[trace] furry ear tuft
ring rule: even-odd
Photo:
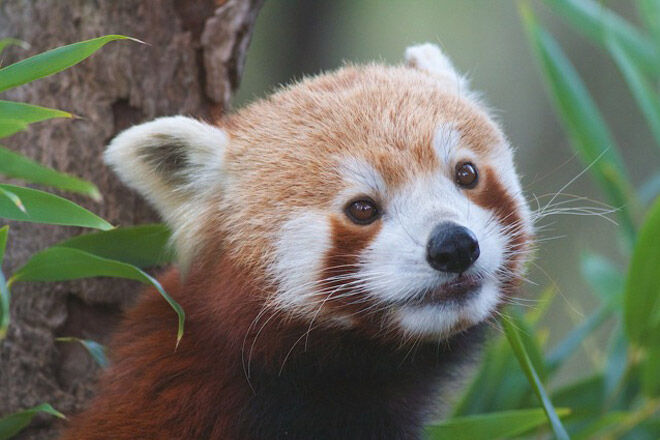
[[[183,116],[161,118],[129,128],[112,140],[103,157],[124,183],[141,194],[156,208],[173,232],[173,240],[180,260],[188,259],[194,250],[192,240],[195,236],[196,224],[200,223],[204,208],[204,198],[221,190],[224,173],[223,166],[225,150],[228,143],[228,137],[223,129]]]
[[[172,192],[189,195],[202,187],[208,187],[216,184],[222,175],[222,165],[228,138],[224,131],[218,128],[194,119],[182,116],[161,118],[129,128],[114,138],[106,150],[104,158],[124,182],[144,195],[158,208],[163,198],[170,198]]]
[[[428,43],[408,47],[405,52],[405,56],[406,64],[410,67],[425,71],[436,76],[450,87],[458,88],[461,90],[467,90],[469,86],[467,79],[456,70],[451,61],[441,50],[437,45]]]

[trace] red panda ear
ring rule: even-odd
[[[407,66],[424,71],[433,75],[448,86],[456,88],[460,91],[464,91],[468,90],[469,86],[467,79],[455,69],[451,61],[441,50],[438,46],[430,43],[426,43],[409,47],[405,50],[405,58]]]
[[[182,231],[189,229],[189,223],[199,221],[198,215],[204,204],[203,199],[210,194],[217,194],[221,189],[224,173],[224,154],[229,138],[222,129],[188,117],[176,116],[161,118],[127,129],[111,141],[103,157],[126,185],[138,191],[156,208],[172,230],[174,239],[181,258],[181,250],[176,242],[178,236],[185,235]]]

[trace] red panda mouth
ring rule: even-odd
[[[471,299],[479,293],[483,279],[478,276],[461,274],[450,281],[443,283],[435,288],[424,292],[409,302],[409,305],[416,306],[436,305],[452,303],[463,303]]]

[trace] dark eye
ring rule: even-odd
[[[475,187],[478,181],[478,174],[476,166],[470,162],[461,162],[456,166],[455,173],[455,183],[464,188],[470,189]]]
[[[379,210],[375,202],[370,199],[361,199],[349,203],[345,209],[345,212],[349,219],[355,223],[361,225],[366,225],[371,223],[377,219],[380,215]]]

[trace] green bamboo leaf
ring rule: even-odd
[[[612,11],[604,6],[602,2],[590,0],[544,0],[544,3],[573,26],[575,30],[582,33],[600,46],[605,47],[608,34],[613,34],[621,43],[626,50],[647,72],[656,73],[660,71],[659,55],[651,41],[628,22]]]
[[[9,46],[14,45],[18,46],[24,49],[29,49],[30,45],[26,42],[18,39],[12,38],[2,38],[4,39],[0,39],[0,55],[4,50],[5,48]]]
[[[529,382],[542,405],[554,433],[558,440],[569,440],[568,434],[561,422],[558,415],[549,398],[534,367],[526,350],[517,329],[510,319],[505,317],[502,321],[502,326],[509,342],[515,354],[521,368],[527,377]]]
[[[107,43],[116,40],[129,39],[135,41],[139,41],[129,37],[118,35],[109,35],[59,47],[36,55],[0,69],[0,92],[64,70],[82,61],[91,55]]]
[[[660,149],[660,101],[656,92],[640,70],[634,61],[626,51],[620,42],[616,38],[611,36],[606,42],[607,47],[611,55],[625,79],[653,135],[656,142],[656,146]]]
[[[41,184],[89,196],[95,200],[100,200],[101,196],[97,187],[91,183],[73,176],[53,170],[8,149],[0,146],[0,174],[4,175],[11,178],[19,178],[31,183]]]
[[[650,33],[654,38],[656,48],[660,48],[660,0],[637,0],[637,4],[639,9],[641,19],[642,19]]]
[[[9,229],[9,226],[0,227],[0,340],[4,338],[9,324],[9,293],[8,289],[2,268],[2,264],[6,247]]]
[[[6,189],[0,188],[0,195],[5,197],[11,201],[21,212],[26,213],[28,213],[27,212],[22,202],[18,196],[12,192]]]
[[[173,262],[173,254],[168,244],[170,237],[170,230],[164,224],[151,224],[129,227],[121,227],[106,231],[80,235],[58,244],[61,247],[73,248],[105,258],[124,262],[141,268],[157,266]]]
[[[541,380],[545,380],[547,377],[547,371],[542,351],[539,343],[536,338],[533,330],[524,319],[517,309],[509,308],[509,313],[508,318],[511,324],[517,329],[525,350],[535,370],[540,376]]]
[[[21,211],[9,198],[0,197],[0,217],[12,220],[84,227],[106,230],[113,229],[112,225],[84,208],[68,200],[52,194],[34,189],[5,184],[0,184],[0,189],[11,192],[19,197],[25,207],[26,212]]]
[[[639,405],[625,407],[625,411],[612,411],[600,416],[593,427],[587,427],[587,432],[582,433],[574,438],[578,440],[595,439],[605,439],[612,440],[616,439],[637,440],[658,440],[660,433],[660,425],[657,419],[657,414],[660,409],[660,402],[656,399],[649,399],[644,401]]]
[[[71,118],[74,116],[68,112],[24,103],[0,100],[0,120],[9,119],[22,121],[23,122],[29,124],[55,118]]]
[[[0,119],[0,138],[8,137],[16,133],[24,130],[27,128],[28,124],[22,121],[14,119]]]
[[[102,345],[96,342],[91,340],[83,339],[72,337],[60,337],[55,340],[62,342],[76,342],[81,344],[87,351],[90,355],[97,363],[97,364],[103,368],[107,368],[109,364],[106,354],[106,348]]]
[[[537,22],[529,6],[522,2],[520,9],[528,36],[546,80],[546,84],[561,120],[575,150],[583,162],[590,170],[592,175],[608,196],[611,204],[616,208],[622,227],[631,242],[635,231],[630,206],[634,196],[626,171],[617,146],[598,109],[577,72],[554,39]]]
[[[615,427],[618,426],[629,417],[630,413],[626,411],[610,411],[597,418],[592,422],[583,427],[579,432],[572,436],[572,440],[584,440],[605,438],[605,434],[610,431]]]
[[[530,392],[530,386],[521,370],[517,367],[517,363],[510,347],[505,338],[499,337],[489,342],[480,366],[470,385],[464,392],[461,398],[453,408],[452,417],[471,415],[517,409],[527,398]]]
[[[602,375],[599,374],[580,379],[574,382],[568,384],[554,391],[552,395],[552,401],[558,406],[571,408],[571,417],[589,417],[601,413],[606,401],[604,390],[604,380]]]
[[[50,404],[44,403],[29,409],[17,412],[0,419],[0,440],[5,440],[10,439],[26,427],[37,413],[46,413],[62,419],[66,418],[63,414],[54,409]]]
[[[463,393],[460,400],[453,406],[452,417],[474,415],[518,409],[523,405],[527,404],[531,396],[531,388],[524,374],[517,366],[517,362],[510,346],[504,337],[499,337],[489,341],[478,370],[469,386]],[[523,343],[528,352],[533,363],[544,378],[547,371],[539,343],[528,321],[519,313],[515,313],[516,324],[521,330]],[[509,309],[510,313],[516,310]]]
[[[152,285],[170,305],[176,313],[178,318],[177,346],[183,334],[185,315],[183,310],[180,306],[163,288],[157,280],[133,265],[105,258],[76,249],[58,246],[54,246],[32,256],[25,265],[16,271],[9,281],[9,285],[19,281],[60,281],[92,277],[110,277],[131,279]]]
[[[647,351],[645,359],[643,361],[641,368],[641,378],[642,388],[646,395],[653,397],[658,397],[660,394],[660,347],[653,347]]]
[[[523,434],[548,423],[543,409],[524,409],[454,418],[426,426],[426,439],[431,440],[493,440],[503,438],[509,438]],[[557,413],[561,416],[567,416],[571,411],[567,409],[558,409]]]
[[[651,417],[644,421],[638,424],[628,435],[625,439],[628,440],[656,440],[660,439],[660,418],[656,416],[657,417]]]
[[[507,371],[506,364],[510,358],[505,341],[501,338],[497,338],[492,340],[487,344],[484,355],[477,371],[473,378],[471,383],[463,393],[460,399],[454,406],[451,416],[454,418],[467,415],[478,414],[486,412],[492,412],[492,408],[489,404],[493,400],[492,396],[495,392],[495,387],[490,385],[503,383],[503,377]]]
[[[652,206],[640,231],[633,253],[626,282],[624,301],[624,320],[626,333],[631,341],[639,346],[650,347],[660,345],[660,284],[658,280],[658,273],[660,258],[660,197]]]

